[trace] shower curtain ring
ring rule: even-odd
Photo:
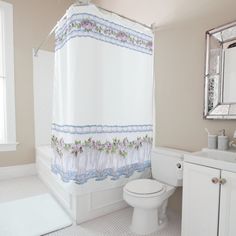
[[[76,4],[83,5],[89,5],[91,1],[92,0],[76,0]]]

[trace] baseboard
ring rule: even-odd
[[[0,180],[4,180],[16,178],[30,176],[35,175],[37,174],[35,162],[31,164],[21,165],[5,167],[0,167]]]

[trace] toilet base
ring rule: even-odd
[[[160,230],[166,226],[168,222],[167,217],[166,217],[163,219],[158,219],[158,209],[150,209],[134,208],[133,214],[131,227],[130,228],[133,233],[141,235],[150,234],[152,233]]]

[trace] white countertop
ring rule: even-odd
[[[236,150],[230,150],[224,151],[204,148],[200,151],[192,153],[186,154],[184,156],[184,161],[190,163],[206,166],[210,167],[224,170],[234,172],[236,172]]]

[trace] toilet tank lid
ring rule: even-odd
[[[166,147],[154,147],[152,151],[155,153],[160,154],[166,155],[173,156],[180,158],[183,158],[184,154],[189,154],[189,152],[182,150]]]

